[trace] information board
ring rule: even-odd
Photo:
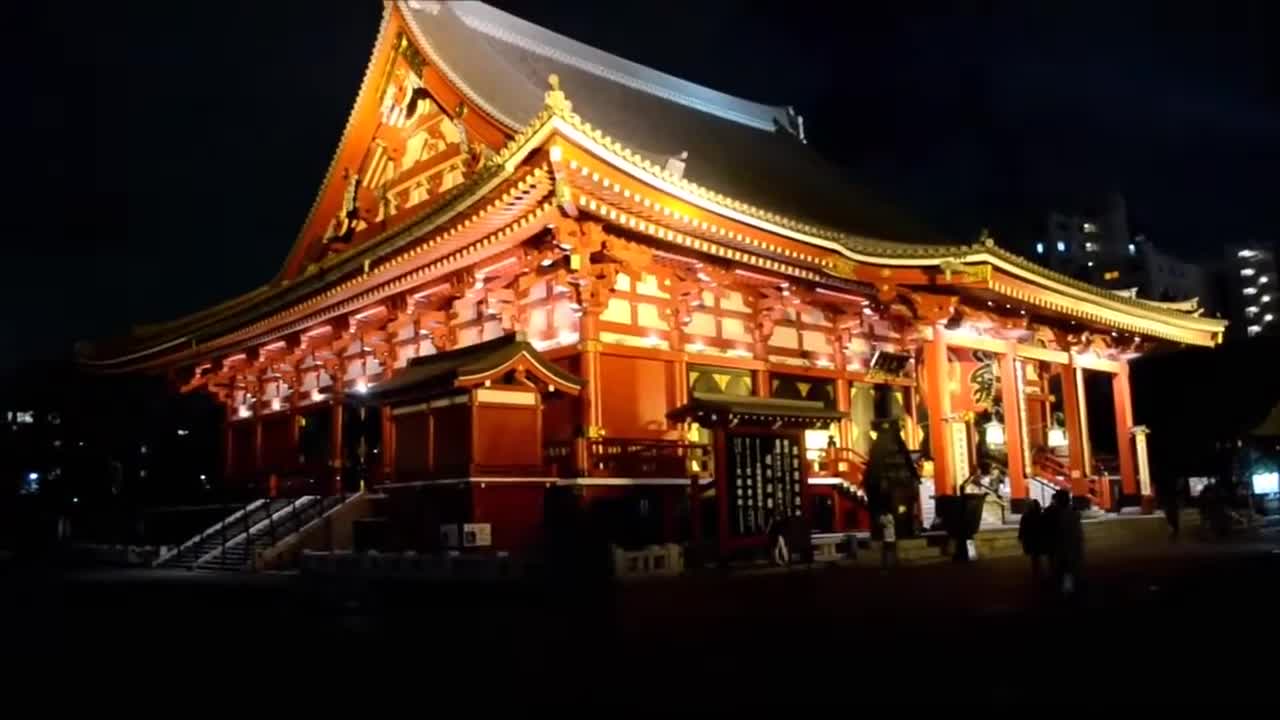
[[[774,521],[803,515],[803,475],[800,443],[791,437],[759,434],[741,434],[729,433],[727,465],[729,524],[733,534],[737,536],[753,536],[766,534]]]

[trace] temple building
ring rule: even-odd
[[[792,109],[739,99],[629,62],[476,2],[389,2],[361,87],[320,190],[276,278],[256,290],[185,318],[80,347],[80,361],[97,372],[167,372],[183,393],[209,393],[226,407],[222,483],[264,494],[323,496],[376,488],[398,545],[468,545],[523,552],[548,544],[558,518],[594,509],[620,541],[699,542],[726,551],[753,547],[784,517],[818,532],[866,526],[864,472],[877,440],[891,432],[925,479],[921,515],[931,496],[954,494],[983,465],[1004,468],[1011,505],[1058,486],[1108,511],[1152,495],[1142,435],[1130,405],[1129,362],[1152,347],[1219,344],[1225,324],[1164,304],[1128,298],[1050,271],[1003,249],[990,237],[951,242],[866,197],[805,143],[803,120]],[[1097,415],[1113,418],[1113,460],[1095,457],[1088,432]],[[1093,375],[1108,378],[1111,403],[1088,407],[1084,382]]]

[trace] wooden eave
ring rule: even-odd
[[[994,244],[991,240],[971,245],[919,245],[891,242],[836,233],[742,204],[674,176],[590,126],[568,108],[553,108],[551,124],[564,145],[591,156],[588,161],[569,149],[562,152],[563,177],[576,191],[573,201],[586,201],[585,210],[613,221],[648,233],[652,224],[659,239],[675,238],[675,242],[740,262],[748,253],[779,258],[770,269],[817,281],[831,282],[832,277],[852,271],[849,263],[872,266],[889,283],[904,285],[935,285],[946,265],[989,266],[987,284],[994,288],[991,278],[1001,275],[1041,288],[1036,301],[1088,322],[1103,322],[1132,332],[1188,344],[1212,346],[1220,342],[1226,321],[1198,317],[1118,295],[1040,267]],[[713,248],[721,243],[745,246],[748,250],[718,254]],[[922,273],[913,280],[894,275],[907,267]],[[627,213],[611,204],[632,201]],[[643,193],[639,206],[632,202],[638,189]],[[594,200],[599,209],[591,211],[594,196],[607,201]],[[661,201],[663,208],[652,209],[653,202]]]

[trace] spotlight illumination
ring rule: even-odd
[[[369,386],[365,378],[359,378],[355,383],[354,387],[354,391],[360,394],[365,394],[368,392]]]
[[[1271,494],[1280,492],[1280,472],[1254,473],[1251,478],[1253,494]]]

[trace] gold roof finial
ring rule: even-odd
[[[559,114],[568,113],[572,111],[572,104],[567,98],[560,88],[560,80],[557,74],[552,73],[548,77],[548,82],[551,89],[545,93],[545,106],[552,111]]]

